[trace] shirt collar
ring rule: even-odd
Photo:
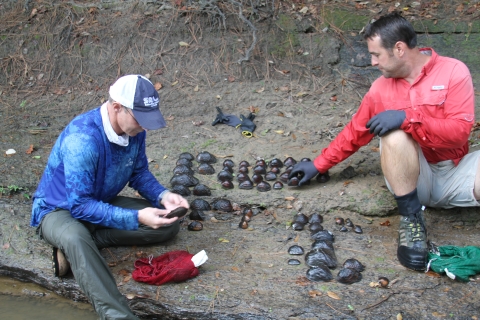
[[[129,142],[129,137],[127,134],[117,135],[112,126],[108,115],[107,103],[105,103],[101,106],[100,111],[102,119],[102,122],[105,133],[109,141],[120,146],[128,146]]]

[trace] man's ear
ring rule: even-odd
[[[118,113],[119,112],[120,112],[123,106],[118,102],[114,101],[113,100],[112,104],[114,111]]]
[[[407,46],[404,42],[400,41],[397,41],[394,46],[393,49],[394,53],[399,57],[402,57],[404,54],[406,50]]]

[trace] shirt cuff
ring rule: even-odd
[[[161,205],[161,201],[166,193],[171,191],[167,189],[165,190],[159,194],[158,199],[157,197],[157,202],[159,206],[163,206]]]

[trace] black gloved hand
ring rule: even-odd
[[[256,126],[253,122],[254,117],[255,119],[255,114],[251,113],[246,117],[245,117],[242,115],[240,115],[241,124],[240,125],[240,130],[242,131],[242,135],[246,136],[247,137],[251,137],[256,127]]]
[[[302,179],[298,182],[298,186],[301,186],[305,184],[311,179],[316,176],[319,172],[315,166],[314,167],[313,161],[301,161],[294,165],[294,166],[288,177],[290,179],[293,177],[297,176]]]
[[[370,133],[377,135],[381,137],[392,130],[399,129],[406,117],[406,114],[404,110],[386,110],[376,115],[370,119],[366,125],[366,128],[368,128]]]
[[[215,119],[212,123],[212,127],[219,123],[222,124],[226,124],[231,126],[236,127],[242,123],[242,122],[237,116],[233,115],[229,115],[223,114],[222,110],[218,107],[216,107],[218,113]]]

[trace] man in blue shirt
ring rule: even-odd
[[[159,183],[149,170],[145,149],[146,130],[155,130],[167,126],[159,108],[159,95],[148,78],[138,75],[128,75],[118,79],[110,88],[108,101],[100,107],[80,115],[71,121],[60,135],[52,150],[38,188],[34,194],[31,225],[37,227],[40,237],[53,246],[54,273],[58,276],[66,275],[69,265],[79,285],[91,302],[101,319],[136,319],[118,288],[108,266],[98,249],[113,246],[153,244],[169,240],[179,232],[179,222],[177,217],[169,219],[162,217],[177,207],[189,207],[187,200],[177,194],[171,192]],[[127,184],[145,199],[139,199],[117,196]]]

